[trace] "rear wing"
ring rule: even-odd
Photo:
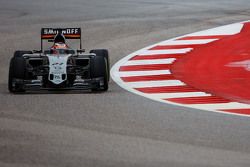
[[[42,28],[41,31],[41,51],[43,51],[43,40],[47,40],[49,41],[54,40],[55,37],[59,32],[63,34],[64,35],[66,39],[79,39],[80,41],[80,49],[82,49],[81,34],[81,28]]]

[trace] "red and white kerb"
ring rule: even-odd
[[[127,56],[118,62],[112,67],[111,74],[114,81],[127,90],[137,94],[157,101],[197,109],[217,112],[245,116],[250,116],[250,60],[250,26],[250,22],[242,22],[191,34],[161,42],[138,51]]]

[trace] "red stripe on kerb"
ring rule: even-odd
[[[158,59],[162,59],[171,58],[175,58],[177,59],[181,57],[182,56],[184,55],[182,54],[157,54],[153,55],[138,55],[131,58],[130,60],[143,60]]]
[[[192,40],[207,39],[220,39],[229,35],[215,35],[213,36],[189,36],[177,39],[178,40]]]
[[[236,114],[234,113],[239,114],[250,115],[250,109],[231,109],[227,110],[222,110],[220,111],[231,113],[233,113]]]
[[[177,103],[184,104],[202,104],[223,103],[228,103],[231,101],[220,97],[214,96],[205,96],[203,97],[191,97],[181,98],[177,98],[163,99],[165,100]]]
[[[125,66],[121,66],[119,70],[120,71],[143,71],[158,70],[169,70],[171,66],[171,64],[155,64],[153,65],[137,65]]]
[[[188,92],[197,92],[197,89],[191,87],[186,85],[182,86],[167,86],[155,87],[139,88],[134,88],[137,90],[144,93],[173,93]]]
[[[159,50],[174,49],[182,49],[189,48],[193,48],[203,45],[201,44],[192,44],[188,45],[162,45],[156,46],[148,50]]]
[[[155,75],[141,76],[125,77],[121,77],[121,79],[125,82],[132,82],[147,81],[152,81],[167,80],[171,80],[175,79],[173,75],[169,75],[163,74],[165,75]]]

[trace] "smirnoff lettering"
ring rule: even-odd
[[[62,33],[65,34],[78,34],[78,29],[73,28],[71,29],[62,30]]]
[[[61,29],[62,33],[65,34],[79,34],[79,29],[77,28],[68,28],[66,29]],[[59,30],[58,29],[54,29],[46,28],[44,29],[43,30],[43,34],[46,35],[53,35],[57,34]]]

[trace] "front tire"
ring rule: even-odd
[[[108,50],[104,49],[97,49],[95,50],[91,50],[90,53],[93,53],[97,55],[95,56],[100,56],[105,58],[107,62],[108,76],[108,82],[110,79],[110,63]]]
[[[24,86],[23,83],[14,83],[15,78],[16,79],[21,80],[19,81],[25,80],[26,76],[26,62],[24,56],[23,58],[23,54],[30,54],[30,52],[28,51],[16,51],[14,54],[13,59],[12,57],[10,62],[9,69],[9,73],[8,84],[8,88],[11,93],[16,93],[25,92],[24,88],[22,87]]]
[[[108,72],[109,74],[108,67],[108,63],[105,57],[101,56],[94,56],[91,61],[91,68],[90,72],[92,80],[94,78],[101,78],[102,76],[103,80],[103,85],[98,88],[93,88],[92,91],[107,91],[108,89]]]

